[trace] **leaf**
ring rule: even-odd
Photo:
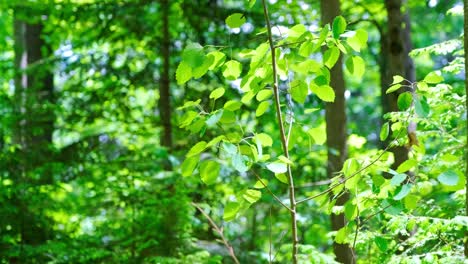
[[[298,24],[289,29],[287,35],[288,35],[287,39],[292,42],[296,41],[307,31],[306,27],[302,24]]]
[[[412,94],[409,92],[405,92],[401,94],[400,94],[397,101],[398,108],[402,111],[404,111],[408,109],[411,105],[412,101]]]
[[[205,122],[208,125],[206,126],[212,127],[216,125],[220,120],[223,114],[223,109],[219,109],[221,110],[216,110],[215,112],[211,113],[209,117]]]
[[[315,51],[320,48],[322,44],[326,39],[328,35],[329,31],[329,27],[327,23],[321,30],[320,33],[319,38],[315,44],[312,52]]]
[[[206,74],[210,66],[213,62],[214,61],[214,57],[210,56],[204,56],[203,64],[197,67],[192,69],[192,72],[193,78],[197,79],[201,77]]]
[[[256,116],[258,117],[262,115],[267,111],[270,104],[270,102],[266,101],[262,101],[264,102],[261,102],[258,106],[256,110]]]
[[[374,239],[375,244],[376,244],[380,251],[385,252],[387,252],[388,247],[388,243],[387,240],[379,236],[376,236]]]
[[[442,184],[449,186],[454,186],[458,184],[459,178],[458,174],[452,170],[448,170],[439,175],[437,178]]]
[[[195,157],[186,158],[182,164],[181,165],[181,173],[183,177],[191,176],[197,165],[199,161],[199,157],[197,156],[193,156]]]
[[[278,157],[278,161],[279,160],[284,163],[287,164],[292,165],[293,163],[291,160],[286,157],[282,155]]]
[[[257,190],[249,189],[247,190],[246,190],[242,196],[245,200],[251,204],[255,203],[257,201],[261,198],[261,192]]]
[[[345,177],[347,177],[351,176],[356,172],[358,171],[359,167],[359,163],[356,159],[352,158],[350,158],[346,160],[343,165],[343,173]]]
[[[308,108],[310,109],[305,109],[304,112],[305,114],[309,114],[320,110],[320,108]]]
[[[389,127],[389,123],[387,122],[383,124],[380,132],[380,139],[381,141],[385,141],[387,138],[388,137],[390,128]]]
[[[329,102],[334,102],[335,98],[335,94],[334,89],[327,85],[317,86],[315,83],[311,82],[310,87],[311,91],[317,95],[322,101]]]
[[[231,29],[238,28],[243,25],[246,21],[244,14],[240,13],[235,13],[227,17],[225,21],[226,23]]]
[[[425,77],[423,81],[429,84],[436,84],[441,82],[445,79],[443,77],[439,75],[434,72],[431,72]]]
[[[347,219],[350,220],[354,219],[357,215],[357,206],[355,205],[351,202],[347,202],[344,209],[344,212]]]
[[[400,190],[393,198],[395,200],[400,200],[407,196],[410,193],[412,185],[410,184],[406,184],[402,186]]]
[[[245,162],[243,155],[242,155],[238,153],[234,155],[232,159],[232,164],[233,166],[238,172],[242,173],[248,171],[248,167]]]
[[[222,141],[225,137],[224,135],[219,135],[221,136],[218,136],[214,138],[207,143],[206,148],[213,146],[217,144]]]
[[[203,52],[203,47],[198,43],[189,43],[185,48],[182,54],[182,61],[186,63],[189,67],[194,68],[196,68],[200,66],[204,63],[205,57],[204,50]]]
[[[240,75],[242,71],[242,66],[239,62],[234,60],[230,60],[223,65],[223,75],[226,79],[231,80],[236,80]]]
[[[301,104],[303,104],[305,101],[307,97],[308,91],[308,87],[306,82],[302,80],[295,80],[290,83],[291,90],[291,95],[294,100]]]
[[[390,181],[391,186],[400,186],[403,181],[407,178],[407,175],[403,173],[399,174],[397,174],[393,175],[392,179]]]
[[[254,188],[261,189],[265,188],[265,185],[268,186],[268,180],[266,179],[261,179],[261,181],[259,180],[258,179],[254,186]]]
[[[177,110],[180,110],[194,106],[198,106],[200,104],[201,100],[202,99],[199,99],[195,101],[186,101],[183,106],[177,108]]]
[[[399,84],[395,84],[391,86],[387,89],[386,94],[388,94],[398,90],[400,88],[401,88],[402,85],[398,83]]]
[[[210,99],[214,99],[215,100],[223,96],[225,92],[225,89],[222,87],[220,87],[216,89],[211,92],[209,96]]]
[[[205,184],[210,185],[214,183],[215,183],[220,171],[220,166],[217,162],[210,160],[206,161],[202,161],[200,164],[200,173],[201,179]]]
[[[207,143],[205,141],[201,141],[201,142],[196,143],[189,151],[186,155],[186,157],[191,157],[200,153],[204,150],[205,150]]]
[[[256,1],[257,0],[249,0],[249,8],[251,8],[255,5]]]
[[[392,85],[395,84],[400,83],[405,80],[405,78],[399,75],[395,75],[394,77],[393,75],[393,80]]]
[[[285,184],[288,184],[288,180],[285,174],[286,173],[278,173],[280,174],[275,174],[275,177],[281,182]]]
[[[340,228],[337,233],[335,237],[335,242],[339,244],[344,244],[346,240],[348,233],[348,229],[345,225],[345,227]]]
[[[326,141],[326,132],[324,127],[318,127],[316,128],[312,128],[307,131],[307,132],[313,139],[316,145],[323,145]]]
[[[224,210],[223,219],[226,221],[231,221],[235,219],[240,208],[240,204],[236,202],[228,202],[225,207]]]
[[[266,146],[271,147],[273,142],[271,137],[267,134],[263,133],[259,133],[254,136],[254,140],[256,143],[260,143],[262,146]]]
[[[353,57],[349,57],[346,61],[345,64],[347,68],[350,73],[358,78],[361,78],[365,71],[365,65],[364,61],[361,57],[357,56],[351,56]]]
[[[242,103],[238,101],[234,100],[230,100],[225,103],[223,108],[226,110],[231,111],[235,111],[239,109],[242,105]]]
[[[189,81],[192,77],[192,69],[188,64],[183,61],[178,65],[176,72],[176,80],[178,85],[181,85]]]
[[[341,16],[337,16],[334,20],[332,26],[333,37],[336,39],[338,39],[342,33],[346,30],[346,25],[347,27],[346,20]]]
[[[259,101],[263,101],[271,97],[273,93],[271,89],[264,89],[260,91],[259,91],[256,96],[256,99]]]
[[[223,53],[218,51],[214,51],[207,54],[207,57],[213,57],[212,63],[211,64],[208,69],[211,70],[213,70],[221,66],[224,62],[226,58],[226,55]]]
[[[368,36],[368,32],[363,29],[358,29],[356,32],[355,36],[359,39],[361,48],[363,48],[367,46]]]
[[[417,96],[414,101],[415,111],[418,116],[422,117],[426,117],[429,115],[430,111],[430,107],[428,103],[427,102],[427,98],[424,96]]]
[[[279,162],[273,162],[266,165],[267,169],[271,171],[276,174],[285,173],[287,172],[287,165],[283,163]]]
[[[417,165],[419,163],[415,160],[413,159],[409,159],[403,162],[403,163],[399,165],[396,171],[399,173],[403,173],[408,171]]]
[[[323,64],[327,66],[330,69],[335,65],[339,58],[340,54],[340,50],[336,47],[331,47],[324,53],[323,58]]]

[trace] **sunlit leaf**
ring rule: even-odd
[[[340,50],[336,47],[331,47],[324,53],[323,58],[323,64],[327,66],[330,69],[335,65],[339,58],[340,54]]]
[[[258,106],[256,110],[256,115],[257,117],[261,116],[268,110],[270,103],[271,102],[266,101],[262,101],[264,102],[261,102]]]
[[[191,79],[192,77],[192,69],[188,64],[183,61],[178,65],[176,72],[176,78],[177,84],[181,85],[185,83]]]
[[[400,200],[407,196],[410,193],[412,185],[410,184],[406,184],[400,187],[398,193],[392,198],[395,200]]]
[[[235,13],[227,17],[225,21],[228,26],[233,29],[236,28],[238,28],[243,25],[246,21],[244,14],[239,13]]]
[[[293,99],[299,103],[303,104],[305,101],[307,97],[308,91],[308,87],[306,82],[302,80],[295,80],[290,83],[291,88],[291,95]]]
[[[235,219],[240,208],[240,204],[236,202],[228,202],[225,207],[224,210],[223,219],[226,221],[231,221]]]
[[[197,165],[199,161],[199,157],[197,156],[193,156],[195,157],[186,158],[182,164],[181,165],[181,173],[183,177],[191,176]]]
[[[267,169],[275,173],[275,174],[286,173],[287,171],[287,165],[285,163],[277,162],[273,162],[266,165]]]
[[[214,99],[215,100],[223,96],[225,92],[225,89],[222,87],[220,87],[216,89],[211,92],[209,96],[210,99]]]
[[[210,185],[214,183],[215,183],[220,171],[220,164],[215,161],[210,160],[206,161],[202,161],[200,164],[200,175],[201,179],[205,184]]]
[[[223,65],[223,75],[226,79],[231,80],[236,80],[240,75],[242,70],[242,66],[239,62],[234,60],[230,60]]]
[[[449,186],[454,186],[458,184],[459,178],[458,174],[452,170],[447,170],[438,176],[437,179],[443,184]]]
[[[409,92],[403,92],[405,93],[400,94],[397,101],[398,109],[402,111],[404,111],[408,109],[411,106],[412,102],[412,94]]]
[[[380,132],[380,139],[381,141],[385,141],[387,138],[388,137],[390,128],[389,127],[389,123],[387,122],[383,124]]]
[[[313,82],[311,82],[310,86],[309,86],[312,92],[316,94],[320,99],[326,102],[334,102],[335,98],[335,94],[334,89],[327,85],[318,86]]]
[[[403,162],[403,163],[399,165],[396,171],[399,173],[403,173],[408,171],[417,165],[419,163],[415,160],[413,159],[409,159]]]
[[[341,16],[337,16],[334,20],[332,26],[333,37],[336,39],[338,39],[342,33],[344,33],[346,29],[347,23],[346,25],[346,20]]]

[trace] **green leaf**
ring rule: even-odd
[[[357,206],[355,205],[351,202],[347,202],[344,209],[344,212],[347,219],[350,220],[354,219],[357,215]]]
[[[251,204],[255,203],[257,201],[261,198],[261,192],[257,190],[249,189],[247,190],[246,190],[242,196],[245,200]]]
[[[223,65],[224,62],[226,58],[226,55],[223,53],[218,51],[214,51],[207,54],[207,57],[213,57],[211,65],[209,66],[209,70],[213,70]]]
[[[261,181],[259,180],[257,180],[256,184],[255,182],[254,188],[258,189],[262,189],[265,188],[265,185],[268,186],[268,180],[266,179],[261,179]]]
[[[222,87],[220,87],[216,89],[211,92],[209,96],[210,99],[214,99],[215,100],[223,96],[225,92],[225,89]]]
[[[257,0],[249,0],[249,8],[251,8],[255,5],[256,1]]]
[[[399,165],[396,171],[399,173],[403,173],[408,171],[417,165],[419,163],[415,160],[413,159],[409,159],[403,162],[403,163]]]
[[[407,196],[410,193],[412,185],[410,184],[404,184],[399,191],[393,198],[395,200],[400,200]]]
[[[404,183],[403,182],[407,177],[407,175],[403,173],[397,173],[399,174],[394,174],[390,182],[391,186],[398,186],[402,184],[400,183]]]
[[[212,127],[216,125],[220,120],[223,114],[223,109],[219,109],[221,110],[216,110],[216,111],[211,113],[209,117],[205,122],[208,125],[206,126]]]
[[[244,156],[238,153],[234,155],[232,159],[232,164],[235,169],[239,172],[242,173],[248,171],[248,167],[246,164],[245,159],[244,161]]]
[[[230,60],[223,65],[223,75],[226,79],[231,80],[236,80],[240,75],[242,71],[242,64],[237,61],[234,60]]]
[[[196,68],[200,66],[204,63],[205,58],[205,54],[204,53],[203,48],[200,44],[196,43],[189,43],[184,50],[182,54],[182,61],[192,68]]]
[[[418,116],[422,117],[426,117],[429,115],[430,111],[430,107],[425,96],[416,96],[414,101],[415,111]]]
[[[392,85],[395,84],[400,83],[405,80],[404,77],[403,77],[399,75],[395,75],[394,77],[393,75],[393,80]]]
[[[235,111],[239,109],[242,105],[242,103],[238,101],[234,100],[230,100],[225,103],[223,108],[226,110],[231,111]]]
[[[359,39],[361,48],[363,48],[367,46],[368,36],[368,32],[363,29],[358,29],[356,32],[355,36]]]
[[[312,128],[307,131],[307,132],[313,139],[316,145],[323,145],[326,141],[326,132],[324,127],[318,127],[316,128]]]
[[[254,140],[256,143],[260,143],[262,146],[266,146],[271,147],[273,142],[272,138],[267,134],[263,133],[259,133],[254,136]]]
[[[364,61],[361,57],[357,56],[351,56],[353,57],[348,57],[348,58],[345,63],[345,64],[347,68],[350,73],[358,78],[361,78],[365,71],[365,65]]]
[[[267,169],[271,171],[276,174],[285,173],[287,172],[287,165],[283,163],[279,162],[273,162],[266,165]]]
[[[236,202],[228,202],[225,207],[224,210],[223,219],[226,221],[231,221],[235,219],[240,209],[240,204]]]
[[[225,21],[226,23],[231,29],[238,28],[243,25],[246,21],[244,14],[239,13],[235,13],[227,17]]]
[[[304,104],[307,97],[308,91],[308,87],[306,82],[302,80],[295,80],[290,83],[291,90],[291,95],[294,100],[301,104]]]
[[[402,111],[404,111],[408,109],[411,105],[412,101],[412,94],[409,92],[405,92],[401,94],[400,94],[397,101],[398,108]]]
[[[261,102],[258,106],[256,110],[256,116],[258,117],[262,115],[267,111],[270,104],[270,102],[266,101],[262,101],[264,102]]]
[[[291,160],[286,157],[282,155],[278,157],[278,161],[279,160],[284,163],[287,164],[292,165],[293,163]]]
[[[388,243],[387,240],[382,237],[378,236],[377,235],[374,239],[375,244],[376,244],[380,251],[385,252],[387,252],[388,247]]]
[[[333,36],[336,40],[337,39],[339,38],[341,34],[345,32],[347,24],[346,25],[346,21],[342,16],[338,16],[334,19],[332,28]]]
[[[441,82],[445,79],[443,77],[439,75],[434,72],[431,72],[425,77],[423,81],[429,84],[436,84]]]
[[[339,244],[345,244],[348,233],[348,228],[345,226],[338,230],[338,231],[335,237],[335,242]]]
[[[327,66],[330,69],[335,65],[339,58],[340,54],[340,50],[336,47],[332,47],[325,51],[325,52],[323,56],[323,64]]]
[[[224,135],[219,135],[221,136],[218,136],[214,138],[207,143],[206,148],[208,148],[217,144],[222,141],[225,137]]]
[[[459,178],[458,174],[452,170],[448,170],[439,175],[437,178],[442,184],[449,186],[454,186],[458,184]]]
[[[217,162],[210,160],[206,161],[202,161],[200,164],[200,173],[201,179],[205,184],[210,185],[214,183],[215,183],[220,171],[220,166]]]
[[[311,82],[310,87],[311,91],[317,95],[320,99],[326,102],[334,102],[335,98],[335,94],[334,89],[327,85],[318,86],[313,82]]]
[[[189,151],[186,155],[186,157],[191,157],[196,155],[200,153],[204,150],[205,150],[207,143],[205,141],[201,141],[201,142],[196,143]]]
[[[199,157],[197,156],[193,156],[195,157],[186,158],[182,164],[181,165],[181,173],[183,177],[191,176],[197,165],[199,161]]]
[[[315,51],[320,48],[323,43],[326,39],[328,35],[329,31],[329,27],[328,24],[321,29],[320,33],[319,38],[315,44],[312,52]]]
[[[381,141],[385,141],[387,138],[388,137],[390,128],[389,127],[389,123],[387,122],[383,124],[380,132],[380,139]]]
[[[285,184],[288,184],[288,180],[285,173],[278,173],[280,174],[275,174],[275,177],[281,182]]]
[[[180,110],[194,106],[198,106],[200,104],[201,100],[202,99],[199,99],[195,101],[186,101],[183,106],[177,108],[177,110]]]
[[[359,167],[359,163],[356,159],[352,158],[350,158],[346,160],[343,165],[343,173],[345,177],[347,177],[351,176],[358,171]]]
[[[193,78],[197,79],[201,77],[206,74],[210,66],[213,62],[214,61],[214,57],[210,56],[205,56],[203,62],[203,64],[197,67],[192,69],[192,72]]]
[[[395,84],[391,86],[387,89],[386,94],[388,94],[398,90],[402,85],[398,83],[399,84]]]
[[[302,24],[297,24],[288,30],[288,34],[287,32],[288,38],[287,36],[288,41],[292,42],[296,41],[307,31],[306,27]]]
[[[192,77],[192,69],[188,64],[183,61],[178,65],[176,72],[176,80],[178,85],[181,85],[189,81]]]
[[[260,91],[259,91],[256,96],[256,99],[259,101],[263,101],[271,97],[273,93],[271,89],[264,89]]]
[[[308,108],[310,109],[305,109],[304,112],[305,114],[309,114],[320,110],[320,108]]]

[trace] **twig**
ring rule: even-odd
[[[267,30],[268,40],[271,52],[272,71],[273,79],[273,86],[274,98],[276,109],[277,118],[280,134],[284,155],[289,160],[289,155],[288,144],[283,123],[281,109],[279,94],[278,79],[276,60],[275,44],[273,40],[272,31],[266,0],[262,0],[264,16],[266,24]],[[291,215],[292,247],[292,263],[297,264],[298,260],[298,247],[297,224],[296,205],[294,185],[294,180],[292,176],[291,168],[289,164],[287,164],[287,171],[289,187],[289,191]]]
[[[195,203],[192,202],[191,204],[200,211],[209,222],[213,229],[218,233],[221,238],[223,243],[227,249],[231,257],[236,264],[240,264],[240,263],[235,255],[233,247],[232,247],[224,236],[223,231],[222,229],[218,227],[214,221],[200,206]]]
[[[252,172],[257,179],[265,188],[272,196],[277,202],[289,211],[291,212],[291,208],[289,207],[280,200],[271,190],[263,181],[259,175],[253,171]]]

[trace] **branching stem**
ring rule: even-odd
[[[267,28],[268,40],[271,52],[272,67],[273,77],[273,86],[274,98],[276,109],[277,120],[280,132],[281,141],[283,149],[283,153],[285,157],[289,159],[289,155],[287,138],[283,122],[280,102],[278,82],[277,66],[276,61],[276,48],[273,39],[270,20],[266,1],[262,0],[265,20]],[[289,164],[287,164],[287,173],[289,188],[290,207],[291,221],[292,243],[292,263],[297,264],[298,260],[298,244],[297,225],[296,204],[295,197],[294,180],[292,174],[291,168]]]

